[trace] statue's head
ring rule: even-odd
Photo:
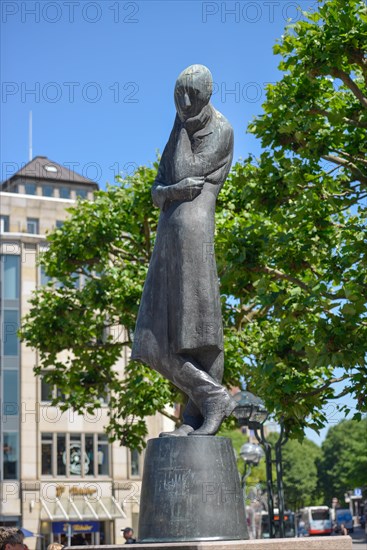
[[[195,64],[188,67],[178,76],[175,86],[174,97],[177,113],[182,122],[199,114],[205,105],[209,103],[212,92],[213,82],[211,73],[208,68],[203,65],[199,65]]]

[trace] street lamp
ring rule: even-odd
[[[240,456],[244,462],[244,472],[241,479],[241,485],[243,490],[245,505],[246,508],[246,480],[251,472],[252,466],[257,466],[264,455],[264,451],[259,445],[252,443],[248,442],[243,445],[240,450]],[[254,517],[254,513],[252,509],[252,533],[255,537]]]
[[[252,443],[248,442],[243,445],[240,450],[240,457],[245,461],[245,465],[252,466],[258,466],[259,462],[264,455],[264,451],[259,445]]]
[[[237,419],[240,426],[248,426],[250,429],[255,430],[260,429],[262,425],[268,417],[268,413],[262,400],[258,397],[247,391],[242,391],[234,395],[233,398],[238,403],[233,413]]]
[[[272,470],[272,464],[276,464],[277,491],[279,514],[279,532],[280,538],[284,538],[285,534],[284,523],[284,501],[282,462],[281,449],[288,439],[285,435],[283,423],[280,423],[280,433],[277,441],[275,444],[275,460],[272,459],[272,446],[266,439],[264,431],[264,423],[268,416],[268,413],[262,400],[258,397],[247,391],[241,391],[232,397],[237,401],[238,405],[233,413],[236,418],[240,426],[245,426],[254,431],[255,437],[264,449],[266,462],[267,489],[269,532],[269,537],[274,539],[275,535],[274,508],[274,500]]]

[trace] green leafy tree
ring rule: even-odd
[[[277,84],[269,86],[263,114],[254,120],[249,129],[260,139],[264,150],[259,159],[250,158],[236,165],[220,194],[217,212],[217,255],[222,294],[226,360],[225,385],[239,386],[244,376],[249,390],[260,395],[277,418],[283,416],[288,434],[301,437],[306,425],[318,430],[328,421],[322,406],[338,395],[334,383],[344,380],[345,386],[338,396],[350,394],[357,398],[357,416],[366,409],[367,371],[365,365],[367,334],[366,308],[367,286],[366,282],[367,113],[367,13],[364,3],[356,0],[331,0],[320,4],[320,10],[287,29],[274,51],[282,57],[280,68],[285,75]],[[138,306],[155,236],[158,211],[151,206],[150,190],[158,166],[139,168],[131,178],[96,194],[95,203],[81,202],[70,210],[71,218],[49,237],[50,248],[41,259],[47,274],[62,283],[55,287],[52,283],[36,292],[21,331],[24,341],[39,351],[37,373],[46,368],[46,380],[71,396],[63,406],[81,411],[100,406],[100,396],[108,390],[111,405],[109,434],[131,447],[140,447],[146,434],[145,417],[180,399],[178,392],[155,372],[131,361],[121,381],[113,367],[130,342]],[[85,280],[79,289],[76,284],[79,275]]]
[[[345,493],[356,488],[362,488],[367,486],[367,418],[365,417],[359,422],[352,420],[343,420],[338,424],[330,428],[322,445],[322,458],[319,465],[320,488],[324,495],[325,502],[330,505],[332,498],[337,497],[339,502],[343,502]]]
[[[357,399],[356,419],[366,408],[367,370],[365,365],[367,334],[366,309],[367,290],[366,223],[367,169],[367,9],[364,3],[356,0],[330,0],[321,3],[318,13],[305,14],[306,19],[290,26],[273,50],[282,57],[279,67],[283,72],[283,78],[274,85],[269,85],[263,114],[250,123],[249,130],[260,139],[264,150],[259,159],[249,158],[245,163],[235,165],[229,184],[222,190],[217,224],[222,288],[225,294],[237,298],[225,302],[227,361],[234,370],[242,368],[250,389],[265,399],[268,408],[278,416],[283,412],[287,431],[301,437],[306,425],[318,430],[328,421],[323,407],[329,400],[349,394]],[[345,388],[338,392],[336,383],[343,381]]]
[[[245,464],[243,460],[240,456],[240,451],[242,446],[249,441],[249,437],[243,433],[240,429],[225,425],[221,427],[218,436],[227,437],[231,439],[234,451],[237,457],[237,465],[240,476],[242,477],[245,471]],[[266,470],[265,461],[263,457],[260,461],[258,465],[251,467],[249,475],[246,478],[246,486],[245,488],[247,497],[250,494],[251,490],[262,489],[266,488]]]
[[[283,475],[285,505],[286,509],[296,511],[305,506],[323,504],[318,494],[318,469],[317,467],[318,461],[321,457],[321,448],[306,438],[301,443],[296,440],[289,439],[282,449]]]

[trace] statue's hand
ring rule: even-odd
[[[153,186],[152,193],[153,204],[162,210],[166,210],[172,201],[192,200],[200,194],[203,188],[205,181],[205,177],[188,177],[190,178],[185,178],[179,182],[173,185],[166,186],[158,183]]]
[[[175,186],[179,192],[180,198],[184,200],[192,200],[198,196],[201,192],[203,188],[205,182],[205,178],[200,176],[201,177],[189,177],[182,180]]]
[[[152,189],[152,197],[153,203],[154,205],[162,210],[164,207],[167,199],[166,194],[166,189],[164,186],[158,185],[154,185]]]

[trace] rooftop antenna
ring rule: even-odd
[[[30,111],[29,114],[29,161],[31,161],[33,157],[32,142],[32,111]]]

